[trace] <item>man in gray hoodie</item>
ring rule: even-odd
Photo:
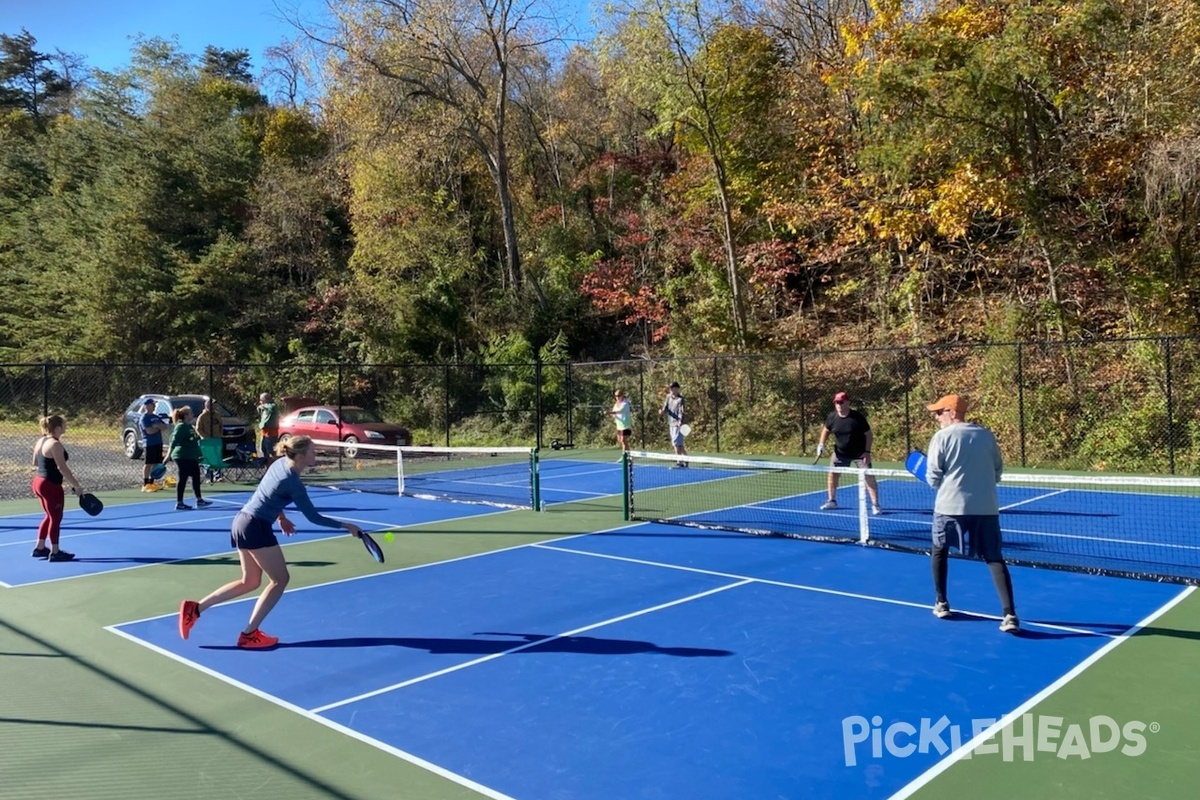
[[[1000,631],[1019,632],[1019,622],[1015,609],[1010,573],[1003,558],[997,487],[1003,472],[1002,456],[994,434],[985,427],[966,420],[967,404],[964,398],[951,393],[926,407],[936,415],[940,428],[930,440],[927,456],[926,480],[936,491],[932,536],[932,567],[936,596],[933,613],[940,618],[950,617],[951,612],[947,597],[948,551],[952,544],[962,552],[986,562],[992,575],[1003,611]]]

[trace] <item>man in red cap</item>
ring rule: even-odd
[[[834,395],[835,410],[828,414],[817,447],[818,458],[824,454],[826,440],[831,433],[835,438],[834,455],[831,463],[835,467],[846,467],[856,464],[865,469],[871,467],[871,452],[873,436],[870,426],[864,414],[851,408],[847,392],[841,391]],[[833,510],[838,508],[836,493],[840,476],[838,472],[830,471],[827,480],[828,501],[821,506],[821,510]],[[877,483],[875,477],[868,474],[865,478],[867,490],[872,503],[872,513],[877,516],[883,513],[879,500]]]
[[[926,406],[935,415],[939,428],[930,441],[927,455],[926,480],[936,491],[932,536],[932,567],[936,597],[933,613],[940,618],[952,616],[947,597],[948,551],[953,544],[970,557],[985,560],[990,571],[1001,603],[1003,615],[1000,631],[1017,633],[1020,628],[1014,605],[1011,577],[1001,552],[1002,546],[997,489],[1003,470],[1003,459],[994,434],[985,427],[966,420],[967,400],[952,393]]]

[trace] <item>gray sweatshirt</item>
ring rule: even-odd
[[[1003,460],[997,441],[990,430],[973,422],[958,422],[941,429],[931,438],[927,456],[926,481],[937,491],[934,509],[935,514],[954,515],[999,515],[999,509],[996,488],[1003,472]]]

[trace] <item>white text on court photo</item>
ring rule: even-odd
[[[1117,753],[1127,757],[1137,757],[1147,750],[1147,734],[1157,734],[1160,729],[1158,723],[1133,720],[1121,724],[1107,715],[1095,715],[1085,720],[1075,721],[1056,716],[1025,714],[1002,729],[977,742],[961,758],[968,759],[976,755],[1000,755],[1004,761],[1033,761],[1037,754],[1045,753],[1049,757],[1086,760],[1097,754]],[[906,721],[891,722],[885,727],[879,714],[869,718],[855,714],[842,720],[842,736],[846,767],[856,767],[860,760],[881,760],[886,757],[899,758],[936,751],[939,756],[958,750],[994,726],[998,720],[986,718],[974,719],[963,725],[954,723],[946,716],[921,718],[916,724]]]

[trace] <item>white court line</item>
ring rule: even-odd
[[[620,471],[616,465],[612,464],[600,469],[592,469],[570,472],[565,471],[551,475],[543,473],[539,476],[542,484],[549,480],[556,480],[561,479],[570,481],[584,476],[596,474],[609,474]]]
[[[305,586],[293,587],[289,586],[286,592],[290,593],[310,590],[397,573],[429,568],[516,550],[533,546],[523,543],[493,550],[454,557],[435,562],[416,564],[357,575]],[[644,525],[644,522],[633,522],[601,531],[567,535],[550,541],[554,542],[567,541],[597,534],[615,532]],[[116,625],[131,625],[176,616],[177,611],[119,623]],[[379,530],[398,530],[432,523],[418,522],[400,526],[394,526]],[[227,604],[256,602],[257,596],[234,599]],[[494,513],[507,513],[501,510]],[[474,516],[491,516],[489,514]]]
[[[233,519],[233,516],[222,515],[217,517],[210,513],[201,512],[200,516],[193,516],[178,522],[172,522],[153,525],[141,525],[116,528],[107,528],[77,532],[62,531],[60,541],[80,539],[101,534],[120,533],[132,531],[155,530],[166,527],[184,526],[193,523],[196,519],[213,520]],[[22,540],[18,541],[0,543],[0,547],[22,546],[29,547],[29,541]]]
[[[373,697],[497,659],[508,655],[539,646],[556,640],[578,635],[586,632],[658,611],[748,584],[752,581],[747,579],[725,585],[588,625],[532,642],[528,642],[503,651],[478,658],[342,700],[311,709],[312,713],[320,713]]]
[[[223,550],[150,563],[138,563],[92,572],[61,576],[17,584],[0,583],[0,587],[14,589],[62,581],[81,579],[117,573],[125,571],[172,564],[226,555],[236,552],[232,547]],[[472,519],[500,513],[508,513],[511,509],[497,509],[496,511],[464,517],[453,517],[441,520],[427,520],[403,524],[384,524],[377,520],[367,520],[339,514],[324,514],[334,519],[358,523],[370,533],[399,530],[429,524],[435,524],[460,519]],[[288,547],[311,543],[318,540],[307,538],[297,539],[280,534],[280,547]],[[127,532],[129,528],[98,531],[71,535],[76,537],[98,533]],[[319,528],[299,535],[303,537],[333,529]],[[329,540],[345,534],[332,533],[320,536],[320,540]],[[162,527],[162,525],[134,527],[138,530]],[[181,525],[198,518],[194,516],[180,522]],[[240,508],[243,504],[224,501]],[[85,563],[87,559],[85,555],[78,560]],[[217,519],[231,519],[234,517],[217,517]],[[64,540],[69,535],[63,534]]]
[[[1104,537],[1089,535],[1057,533],[1011,528],[1005,528],[1004,533],[1017,533],[1033,537],[1039,537],[1070,539],[1076,539],[1091,542],[1100,542],[1147,547],[1154,547],[1183,550],[1200,550],[1200,545],[1179,544],[1166,542],[1158,542],[1143,540],[1132,540],[1109,537]]]
[[[857,511],[847,506],[844,514],[841,510],[825,511],[775,506],[771,504],[805,497],[812,494],[821,494],[823,490],[737,505],[681,516],[676,519],[687,521],[705,515],[741,508],[752,508],[782,514],[845,519],[857,523],[858,517]],[[1005,534],[1013,534],[1054,539],[1069,539],[1087,542],[1100,542],[1112,544],[1161,548],[1175,550],[1200,550],[1200,544],[1187,544],[1107,537],[1090,534],[1074,534],[1025,529],[1006,526],[1002,529]],[[930,521],[900,518],[901,510],[892,514],[871,518],[872,527],[881,525],[929,529]],[[1025,503],[1047,498],[1053,495],[1044,495],[1001,507],[1001,513]]]
[[[920,609],[931,612],[932,606],[928,604],[813,586],[778,580],[745,576],[737,574],[621,556],[597,553],[556,546],[550,543],[529,544],[530,547],[662,568],[693,573],[795,589],[836,596]],[[1022,621],[1024,625],[1113,639],[1114,635],[1088,629],[1027,621]],[[956,608],[953,613],[979,618],[1001,620],[1001,616],[979,612],[961,610]]]
[[[1000,507],[1001,512],[1015,508],[1025,504],[1035,502],[1053,497],[1067,492],[1069,490],[1064,488],[1051,492],[1047,494],[1043,494],[1013,503],[1005,505]]]
[[[475,791],[493,800],[516,800],[511,797],[450,771],[408,752],[397,748],[274,696],[182,657],[170,651],[135,637],[112,626],[106,626],[105,630],[183,664],[314,722],[400,758],[446,779]]]
[[[1193,593],[1197,587],[1189,586],[1123,634],[1117,636],[1083,661],[1021,705],[941,760],[893,795],[889,800],[902,800],[911,796],[987,740],[1010,725],[1032,708],[1056,692],[1122,643],[1166,613]]]

